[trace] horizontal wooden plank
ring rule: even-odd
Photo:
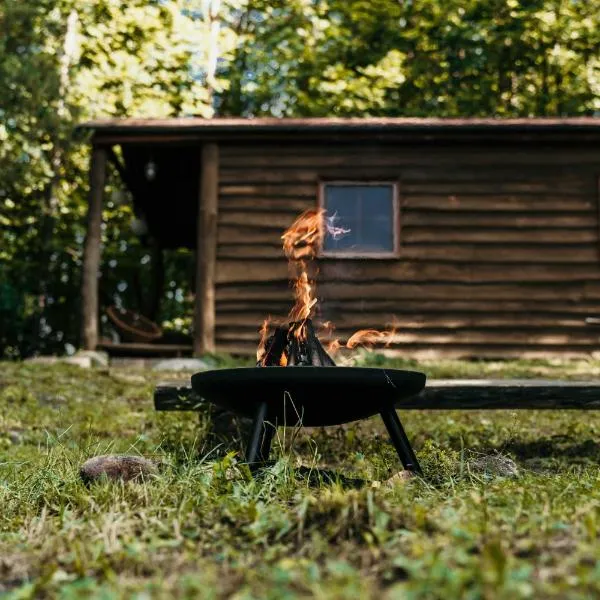
[[[231,196],[254,196],[284,198],[294,198],[298,199],[305,198],[317,199],[317,187],[314,183],[293,185],[284,183],[282,184],[257,183],[253,184],[249,183],[243,184],[226,184],[220,183],[219,188],[219,199]]]
[[[367,282],[361,284],[352,282],[328,281],[320,284],[317,288],[318,295],[322,298],[382,298],[397,298],[400,302],[404,299],[432,299],[459,300],[463,298],[482,300],[570,300],[574,301],[586,299],[600,300],[600,282],[530,283],[485,283],[475,284],[443,283],[437,284],[429,283],[395,282],[371,284]]]
[[[488,313],[497,314],[505,312],[512,313],[539,314],[561,316],[567,316],[575,314],[585,316],[600,316],[600,300],[560,298],[551,300],[529,298],[518,300],[495,299],[483,300],[464,295],[461,299],[430,299],[426,296],[419,299],[408,299],[396,300],[392,298],[371,298],[325,299],[321,298],[317,306],[318,314],[325,320],[333,320],[338,313],[345,311],[378,311],[400,315],[408,315],[422,313],[448,315],[457,314]],[[270,302],[263,300],[244,301],[243,306],[260,306],[262,311],[271,309],[273,313],[282,312],[279,307],[284,306],[285,302]],[[219,305],[226,311],[243,305],[238,301],[222,301]]]
[[[587,346],[600,350],[600,332],[595,333],[591,330],[574,329],[534,330],[516,330],[512,328],[487,330],[464,328],[463,329],[447,330],[442,329],[438,330],[399,331],[387,338],[385,342],[393,345],[412,344],[416,343],[431,345],[458,344],[471,344],[475,345],[492,344],[498,346],[506,345],[575,346]],[[226,327],[217,325],[215,334],[217,339],[224,341],[259,341],[259,332],[252,327],[247,328],[242,326]],[[345,339],[344,332],[336,332],[341,334],[341,338]],[[348,332],[349,336],[354,332]]]
[[[534,227],[530,228],[492,228],[494,229],[460,227],[452,228],[446,227],[442,228],[405,226],[402,230],[402,244],[429,243],[434,244],[451,242],[487,244],[510,243],[545,244],[551,243],[579,245],[583,243],[598,243],[598,227],[592,227],[579,229]]]
[[[289,273],[287,261],[283,258],[276,260],[259,260],[253,261],[247,260],[243,261],[233,260],[218,260],[216,271],[216,280],[217,284],[221,283],[240,282],[276,282],[285,285],[289,278]]]
[[[234,237],[227,238],[227,241],[219,243],[217,250],[217,257],[219,261],[232,259],[241,260],[267,259],[278,260],[284,260],[283,250],[279,240],[273,242],[273,236],[266,242],[263,234],[255,231],[249,236],[244,236],[239,243],[234,242]],[[250,238],[250,243],[244,243]]]
[[[402,189],[404,194],[409,195],[423,194],[428,195],[437,194],[460,195],[470,195],[490,193],[517,194],[552,194],[563,193],[571,195],[590,195],[594,193],[595,186],[594,177],[554,177],[539,175],[536,180],[522,181],[515,180],[487,181],[443,181],[432,173],[428,181],[402,178]]]
[[[400,256],[405,259],[412,260],[450,262],[489,263],[509,263],[522,264],[573,263],[594,265],[598,264],[599,251],[595,244],[589,244],[578,246],[553,244],[529,246],[505,245],[451,244],[421,245],[414,244],[401,247]]]
[[[380,159],[360,161],[341,167],[336,167],[320,164],[287,168],[271,164],[267,168],[242,165],[231,167],[222,167],[220,171],[220,181],[224,184],[257,183],[309,183],[321,181],[364,179],[401,180],[411,185],[419,183],[430,185],[437,182],[461,187],[486,185],[493,182],[495,187],[510,186],[514,185],[525,191],[538,190],[542,187],[546,188],[550,182],[567,189],[584,185],[587,180],[588,186],[591,179],[589,170],[576,169],[569,167],[538,165],[534,168],[525,169],[521,166],[493,166],[474,169],[469,165],[438,165],[434,168],[430,167],[403,165],[397,162],[383,163]]]
[[[527,265],[534,266],[566,264],[592,267],[599,264],[600,250],[595,243],[588,242],[583,244],[536,243],[532,244],[464,243],[413,243],[402,246],[399,253],[398,262],[413,263],[453,264],[488,265],[513,265]],[[231,235],[227,240],[239,239],[239,244],[223,241],[223,246],[219,248],[218,254],[221,260],[246,259],[250,260],[261,259],[284,260],[282,251],[278,247],[279,239],[274,235],[266,236],[264,230],[252,232],[249,228],[242,240]],[[364,257],[365,264],[384,263],[385,259]],[[340,264],[357,259],[341,255],[335,259]]]
[[[525,247],[506,246],[498,253],[498,241],[486,243],[466,242],[462,245],[457,243],[440,243],[441,249],[431,250],[432,246],[439,245],[432,242],[411,243],[400,249],[398,261],[420,264],[424,268],[428,265],[454,265],[458,267],[473,264],[474,268],[487,265],[505,263],[502,268],[514,268],[518,265],[540,267],[553,263],[576,266],[592,268],[597,264],[597,257],[600,253],[594,249],[595,243],[587,242],[580,253],[580,243],[562,244],[553,250],[551,255],[547,254],[546,250],[552,250],[552,245],[547,242],[532,243]],[[232,236],[218,245],[218,258],[224,260],[258,260],[262,259],[283,260],[283,254],[279,239],[272,234],[267,236],[263,230],[248,230],[241,236]],[[366,264],[384,263],[387,259],[366,257],[362,259]],[[335,259],[340,264],[358,259],[341,256]],[[429,279],[415,275],[415,279]],[[564,252],[561,248],[569,249],[571,245],[571,250]]]
[[[347,260],[322,259],[316,262],[316,266],[318,270],[317,285],[338,280],[360,283],[388,282],[411,283],[417,282],[486,283],[494,282],[515,283],[548,282],[546,283],[600,281],[600,265],[530,264],[524,265],[516,264],[500,265],[478,264],[420,263],[416,261],[347,259]],[[288,267],[281,250],[277,248],[270,259],[248,257],[243,259],[230,259],[222,258],[218,260],[216,276],[218,283],[251,282],[267,281],[279,285],[286,285],[289,275]]]
[[[220,224],[217,233],[217,252],[234,251],[236,245],[247,245],[249,250],[252,246],[259,247],[261,246],[270,248],[268,255],[272,255],[274,258],[278,256],[284,261],[283,248],[283,243],[281,237],[283,229],[279,227],[270,228],[266,225],[249,227],[242,225],[230,225]],[[237,252],[234,256],[241,256]]]
[[[585,329],[592,332],[597,331],[600,340],[600,329],[590,327],[586,322],[585,316],[581,315],[558,316],[523,313],[518,314],[510,313],[491,314],[479,313],[457,315],[453,314],[415,314],[411,315],[379,312],[352,313],[340,312],[332,319],[336,330],[333,336],[338,337],[336,332],[370,328],[388,331],[394,329],[401,331],[411,330],[477,328],[508,328],[515,327],[531,329],[540,328],[564,328]],[[268,316],[272,317],[273,322],[287,323],[286,311],[268,314],[259,310],[249,310],[242,312],[218,312],[216,322],[218,327],[248,326],[258,330],[264,319]],[[320,322],[315,320],[315,325],[319,330]]]
[[[514,300],[518,301],[535,300],[569,301],[600,300],[600,282],[570,283],[532,283],[528,285],[508,283],[491,283],[473,285],[446,283],[442,284],[412,283],[362,283],[333,281],[321,283],[317,288],[317,295],[322,301],[348,299],[397,299],[398,303],[408,300],[460,300],[466,298],[473,300]],[[275,285],[269,281],[262,283],[249,283],[217,284],[216,291],[217,300],[240,299],[284,300],[292,297],[292,291],[283,285]]]
[[[406,195],[442,195],[463,196],[493,194],[525,194],[532,195],[565,193],[571,196],[592,196],[595,191],[595,182],[593,176],[569,176],[561,177],[549,174],[538,173],[535,178],[526,178],[515,176],[494,174],[474,176],[465,173],[452,177],[448,174],[440,173],[432,170],[419,176],[395,169],[374,168],[370,169],[357,165],[346,170],[280,170],[273,168],[266,170],[222,171],[220,175],[220,194],[231,195],[236,189],[238,194],[250,194],[252,189],[265,189],[276,186],[288,195],[296,194],[305,196],[316,195],[319,181],[354,181],[359,180],[382,181],[401,181],[401,194]]]
[[[218,220],[219,226],[233,226],[243,228],[259,227],[268,230],[276,230],[280,237],[286,229],[292,225],[297,216],[289,211],[254,212],[242,211],[224,211],[219,213]]]
[[[492,215],[480,211],[442,212],[433,212],[426,210],[411,210],[402,212],[401,222],[403,226],[419,226],[432,228],[439,227],[476,227],[492,231],[495,228],[513,228],[518,229],[543,228],[592,228],[598,226],[598,216],[592,212],[586,213],[570,213],[566,211],[561,213],[524,213],[520,212],[512,213],[499,213]]]
[[[401,208],[406,211],[414,209],[419,210],[453,212],[469,211],[490,212],[525,212],[534,213],[540,211],[547,212],[566,212],[570,213],[583,212],[589,213],[597,210],[595,196],[573,196],[565,194],[547,194],[539,195],[517,194],[495,194],[491,189],[489,193],[478,195],[454,195],[450,194],[428,195],[410,195],[401,190]]]
[[[254,182],[273,183],[289,182],[294,183],[310,182],[322,179],[328,180],[371,177],[376,179],[380,177],[413,181],[430,181],[434,179],[438,181],[453,182],[485,183],[489,181],[503,183],[507,181],[538,184],[540,180],[554,180],[577,185],[590,174],[590,169],[574,168],[570,166],[538,164],[534,167],[525,168],[521,165],[494,165],[473,169],[469,164],[457,165],[440,165],[424,167],[419,165],[408,165],[396,160],[383,160],[381,156],[373,157],[358,158],[352,163],[347,162],[343,165],[331,165],[315,160],[312,165],[297,165],[283,166],[276,160],[266,166],[249,166],[245,164],[229,165],[222,165],[220,171],[220,181],[227,183],[250,183]]]
[[[269,168],[280,167],[352,167],[358,165],[376,165],[429,166],[433,168],[448,165],[466,168],[483,165],[493,168],[508,166],[522,169],[526,166],[534,169],[549,167],[579,168],[584,165],[595,167],[600,161],[600,153],[597,147],[584,148],[580,147],[571,148],[536,145],[534,150],[516,145],[503,146],[493,145],[446,146],[404,145],[397,143],[363,143],[357,144],[309,144],[281,143],[241,145],[221,144],[220,149],[220,163],[222,169],[245,167]]]
[[[520,409],[562,409],[591,410],[600,409],[600,381],[523,380],[430,380],[423,391],[418,395],[407,399],[397,405],[405,409],[455,410]]]
[[[241,213],[254,212],[274,211],[292,213],[296,215],[316,206],[313,198],[297,199],[293,197],[267,197],[245,196],[223,196],[220,201],[219,208],[219,212],[228,212],[237,211]]]
[[[517,195],[487,193],[473,196],[444,194],[426,196],[422,195],[405,195],[401,189],[400,199],[403,210],[420,210],[452,212],[473,211],[489,213],[501,212],[563,212],[572,213],[583,212],[592,213],[597,209],[595,198],[590,196],[552,195],[548,194],[540,195],[521,194]],[[276,211],[297,214],[316,206],[316,190],[314,197],[299,198],[295,196],[222,195],[220,201],[219,212],[255,212]]]
[[[597,347],[577,346],[549,346],[545,347],[521,345],[504,346],[482,345],[449,345],[437,346],[414,344],[407,344],[391,349],[378,349],[377,351],[391,357],[405,358],[412,360],[465,359],[491,359],[495,360],[514,359],[544,359],[559,358],[563,360],[570,359],[586,359],[591,357]],[[256,343],[252,342],[230,341],[217,340],[217,351],[234,355],[256,357]]]
[[[316,307],[316,321],[337,321],[346,315],[367,320],[377,317],[386,323],[390,322],[395,318],[401,320],[409,320],[417,318],[448,319],[495,317],[531,318],[533,316],[550,320],[594,318],[600,316],[600,301],[575,303],[531,300],[521,301],[503,301],[467,300],[455,301],[450,300],[404,300],[400,301],[386,300],[345,300],[321,301]],[[286,300],[270,301],[262,299],[248,300],[221,300],[217,305],[217,318],[228,315],[246,315],[251,314],[257,316],[260,322],[269,315],[282,317],[288,314],[291,304],[291,298]]]

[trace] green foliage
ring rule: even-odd
[[[74,126],[82,120],[112,116],[164,117],[191,114],[210,116],[212,111],[209,90],[199,71],[192,78],[191,69],[206,43],[206,24],[201,14],[192,17],[183,10],[191,3],[175,0],[169,2],[138,0],[126,4],[113,0],[79,3],[71,0],[32,2],[4,0],[0,3],[0,75],[6,87],[0,99],[0,278],[5,296],[8,289],[17,291],[19,301],[2,309],[9,315],[0,331],[0,354],[27,354],[35,350],[62,350],[66,341],[77,344],[80,273],[86,209],[88,147],[74,143]],[[110,273],[104,294],[110,298],[120,284],[126,305],[135,306],[134,293],[123,284],[147,257],[147,252],[129,230],[131,205],[118,205],[111,199],[105,206],[104,218],[111,223],[104,233],[104,271]],[[178,284],[185,274],[179,261],[174,279]],[[112,177],[108,190],[118,191],[120,184]]]
[[[250,1],[246,24],[248,41],[239,46],[231,73],[231,85],[223,100],[223,110],[230,114],[264,114],[306,116],[545,116],[590,114],[599,109],[600,65],[597,49],[600,42],[600,13],[594,3],[564,0],[539,0],[521,4],[517,0],[419,1],[379,0],[371,3],[362,0],[284,1],[268,2]]]
[[[295,432],[295,444],[283,444],[283,429],[274,441],[280,460],[253,480],[234,443],[218,456],[208,439],[208,415],[153,413],[150,398],[157,376],[146,372],[0,363],[0,596],[10,598],[132,598],[347,598],[588,598],[600,594],[598,539],[600,532],[600,488],[598,484],[598,419],[593,413],[541,411],[410,412],[401,415],[428,479],[386,481],[400,469],[379,418],[345,427]],[[78,477],[78,468],[88,457],[106,453],[140,453],[161,463],[158,477],[140,484],[99,483],[86,488]],[[511,454],[519,465],[519,477],[482,474],[471,466],[483,455]],[[566,374],[585,369],[586,362],[563,364]],[[500,376],[524,367],[508,363]],[[326,476],[327,472],[353,474],[353,478]],[[418,365],[434,376],[432,365]],[[590,372],[598,369],[598,363],[587,363]]]
[[[95,0],[83,3],[72,0],[0,0],[0,79],[4,84],[0,102],[0,356],[20,356],[43,350],[63,351],[67,342],[77,346],[80,276],[86,209],[88,150],[85,139],[73,132],[77,122],[104,117],[152,117],[232,115],[317,116],[481,116],[587,115],[600,109],[600,14],[595,3],[581,0],[536,0],[524,4],[513,0],[406,0],[316,0],[271,1],[259,0]],[[104,217],[110,224],[103,232],[102,303],[112,303],[117,297],[129,308],[145,309],[132,282],[142,263],[140,289],[147,283],[150,254],[129,229],[133,213],[130,202],[121,203],[123,186],[113,172],[108,181]],[[176,318],[189,320],[190,254],[175,251],[167,263],[168,288],[161,316],[173,328]]]

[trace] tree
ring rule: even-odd
[[[323,116],[527,116],[591,114],[600,108],[599,85],[600,12],[594,3],[577,0],[534,0],[525,4],[516,0],[408,0],[400,2],[393,0],[310,0],[276,1],[252,0],[249,5],[245,42],[238,47],[232,67],[230,91],[224,95],[222,105],[228,114]]]
[[[209,39],[204,15],[185,12],[189,2],[182,0],[133,0],[125,4],[116,0],[98,0],[82,3],[71,0],[0,0],[0,76],[6,86],[0,101],[0,277],[7,297],[18,290],[18,302],[10,302],[13,312],[0,329],[0,349],[19,348],[26,353],[36,349],[62,348],[66,339],[76,344],[79,277],[86,207],[88,146],[74,143],[74,125],[88,119],[111,116],[159,117],[212,114],[212,97],[200,67]],[[116,275],[127,280],[139,243],[129,230],[130,206],[107,202],[105,215],[112,223],[104,235],[104,260],[115,266]]]

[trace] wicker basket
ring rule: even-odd
[[[152,342],[162,337],[163,333],[162,329],[154,322],[140,314],[130,310],[117,307],[113,305],[107,309],[106,314],[122,335],[125,341],[144,343]]]

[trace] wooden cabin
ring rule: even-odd
[[[85,125],[93,131],[89,220],[83,274],[83,344],[88,349],[98,345],[98,270],[100,262],[101,207],[107,160],[114,161],[150,228],[165,248],[180,246],[197,249],[194,351],[255,352],[260,324],[267,315],[286,316],[292,299],[280,236],[300,212],[322,205],[352,232],[338,241],[326,239],[319,261],[319,318],[334,321],[342,338],[359,328],[384,328],[394,320],[399,327],[391,349],[408,356],[480,357],[586,355],[600,349],[600,227],[599,213],[600,119],[586,118],[497,120],[489,119],[191,119],[96,121]]]

